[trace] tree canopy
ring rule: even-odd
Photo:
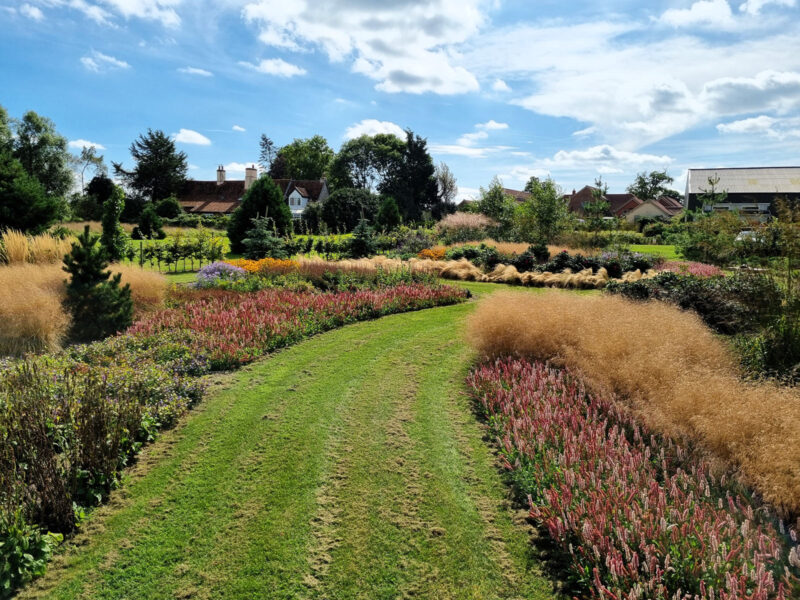
[[[331,231],[351,232],[363,218],[374,223],[378,207],[378,197],[367,190],[351,188],[336,189],[322,204],[322,217]]]
[[[285,235],[292,232],[292,218],[290,210],[280,189],[268,175],[262,175],[251,186],[245,194],[239,207],[234,211],[228,226],[228,235],[231,245],[231,251],[235,253],[242,253],[245,249],[243,241],[247,236],[247,232],[253,228],[253,219],[257,217],[265,217],[271,220],[278,235]]]
[[[330,183],[333,188],[355,188],[375,191],[383,182],[387,174],[402,161],[405,145],[404,141],[392,134],[377,134],[373,136],[364,135],[346,142],[342,146],[331,164],[330,173]]]
[[[531,176],[525,187],[525,191],[530,193],[531,197],[517,207],[517,212],[515,219],[518,235],[527,242],[538,242],[549,243],[555,240],[565,229],[569,221],[569,213],[567,204],[564,200],[561,188],[550,178],[542,180]]]
[[[272,166],[281,158],[285,166],[285,173],[281,173],[287,178],[311,180],[318,180],[326,175],[334,156],[334,152],[329,146],[326,139],[319,134],[307,139],[297,139],[278,150],[276,158]]]
[[[627,189],[628,193],[632,194],[644,201],[655,199],[664,196],[678,198],[682,195],[669,187],[675,179],[669,175],[665,169],[661,171],[655,171],[638,173],[633,183]]]
[[[424,211],[433,213],[439,203],[438,192],[433,161],[427,150],[427,141],[414,133],[409,128],[406,132],[405,146],[399,161],[394,163],[379,187],[380,192],[395,199],[405,222],[420,220]]]
[[[18,160],[7,150],[0,150],[0,222],[3,226],[16,229],[35,234],[45,230],[60,218],[62,205],[59,199],[46,193],[44,186],[24,169],[22,163]]]
[[[123,169],[122,163],[112,163],[116,173],[135,194],[147,201],[157,202],[172,195],[177,195],[186,180],[188,168],[186,153],[177,150],[174,141],[162,131],[149,129],[147,134],[143,134],[131,144],[130,152],[135,164],[132,170]]]
[[[11,141],[13,156],[17,159],[28,174],[40,183],[46,195],[61,198],[66,195],[73,183],[73,176],[70,166],[72,158],[68,150],[67,140],[56,131],[55,125],[51,120],[29,110],[19,121],[12,121],[14,136]]]

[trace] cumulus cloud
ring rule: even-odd
[[[83,66],[88,70],[96,73],[119,69],[127,69],[131,66],[126,62],[109,55],[93,50],[89,55],[83,56],[80,60]]]
[[[686,9],[669,9],[661,15],[660,20],[664,24],[676,27],[702,26],[729,27],[734,24],[733,13],[727,0],[699,0]]]
[[[187,144],[207,146],[212,144],[211,143],[210,139],[196,131],[182,128],[177,134],[173,134],[176,142]]]
[[[20,6],[19,10],[22,15],[34,20],[39,21],[44,20],[44,15],[41,10],[37,7],[30,4],[25,3]]]
[[[180,73],[205,77],[212,77],[213,73],[205,69],[187,66],[182,68],[177,69]]]
[[[240,126],[241,125],[234,125],[232,128],[233,131],[240,132],[245,132],[246,130],[245,128]]]
[[[231,173],[239,173],[244,174],[246,169],[253,166],[259,167],[254,163],[250,162],[236,162],[234,161],[224,165],[226,172]]]
[[[579,169],[608,167],[617,168],[624,166],[632,167],[653,166],[665,167],[675,160],[667,155],[658,155],[620,150],[608,144],[594,146],[584,150],[558,151],[552,158],[542,159],[539,166],[551,169]]]
[[[357,138],[363,135],[373,136],[377,134],[392,134],[404,140],[406,136],[405,131],[398,125],[389,121],[381,121],[374,119],[365,119],[347,128],[344,135],[345,139],[349,140]]]
[[[733,36],[712,39],[683,33],[653,36],[646,35],[649,24],[630,20],[571,24],[517,25],[486,32],[461,48],[462,63],[481,78],[512,76],[519,81],[526,80],[531,93],[513,98],[509,101],[544,116],[570,118],[585,124],[582,133],[593,133],[601,141],[618,148],[632,151],[706,123],[717,123],[724,117],[764,112],[797,110],[795,78],[800,71],[800,53],[787,52],[786,48],[794,47],[800,28],[795,22],[785,21],[783,27],[766,35]],[[771,65],[771,71],[764,71],[764,65]]]
[[[375,80],[377,89],[387,92],[455,94],[479,90],[478,81],[469,70],[457,64],[456,47],[476,33],[485,20],[482,10],[483,0],[439,0],[435,2],[415,2],[408,0],[374,3],[361,0],[344,0],[336,3],[325,0],[295,0],[289,3],[279,0],[259,0],[249,2],[243,9],[244,20],[258,27],[260,40],[267,45],[295,52],[321,50],[334,62],[348,61],[353,71]]]
[[[753,15],[758,15],[763,7],[772,4],[787,7],[795,7],[796,1],[794,0],[747,0],[738,7],[740,11]]]
[[[306,70],[296,65],[287,62],[282,59],[262,59],[260,62],[255,64],[240,60],[239,64],[261,73],[284,78],[289,78],[306,74]]]
[[[506,123],[502,123],[492,120],[485,123],[480,123],[475,125],[476,129],[485,131],[500,130],[508,129],[510,126]]]
[[[492,85],[492,90],[498,92],[510,92],[511,90],[510,86],[502,79],[496,79]]]
[[[716,126],[717,130],[722,134],[767,136],[766,137],[778,140],[800,137],[800,118],[796,117],[790,118],[775,118],[764,115],[759,116],[726,123],[721,123]]]
[[[93,148],[97,150],[105,150],[106,148],[101,144],[83,139],[78,139],[69,141],[68,146],[69,148],[81,151],[84,148]]]

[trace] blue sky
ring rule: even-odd
[[[613,191],[622,191],[638,171],[667,168],[682,191],[687,167],[800,165],[800,8],[795,0],[606,1],[436,0],[34,0],[23,2],[0,1],[0,103],[16,118],[30,108],[53,119],[77,152],[83,144],[97,144],[106,159],[130,164],[128,148],[137,135],[152,127],[175,135],[179,147],[188,154],[193,179],[213,179],[217,164],[228,165],[229,177],[242,178],[244,164],[257,160],[259,135],[266,132],[278,145],[316,134],[324,135],[335,150],[350,136],[410,128],[427,139],[434,160],[447,163],[457,177],[461,196],[471,196],[498,174],[507,187],[520,188],[530,175],[551,176],[568,192],[603,176]]]

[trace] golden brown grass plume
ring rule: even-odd
[[[62,264],[37,264],[23,263],[0,266],[0,355],[18,355],[27,352],[41,352],[54,350],[59,347],[70,325],[70,317],[63,308],[62,303],[65,296],[65,282],[68,276],[62,269]],[[158,273],[122,265],[115,264],[110,266],[109,271],[122,273],[122,283],[130,283],[135,309],[139,312],[162,306],[167,288],[167,279]]]
[[[30,236],[15,230],[7,230],[0,235],[0,261],[9,265],[28,263],[43,264],[49,264],[60,263],[71,248],[72,240],[59,238],[47,233],[34,236]]]
[[[540,295],[501,292],[484,299],[468,322],[469,339],[482,354],[491,357],[515,355],[550,361],[580,372],[598,393],[612,394],[630,405],[651,428],[664,433],[689,438],[735,469],[769,502],[787,514],[800,514],[800,392],[768,383],[749,383],[740,379],[735,358],[721,341],[693,314],[663,303],[636,303],[614,296],[578,296],[556,291]]]
[[[0,267],[0,354],[11,354],[16,355],[28,352],[39,352],[57,349],[71,321],[61,305],[64,292],[63,285],[66,275],[61,269],[61,265],[35,265],[22,263]]]

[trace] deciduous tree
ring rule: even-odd
[[[264,217],[270,220],[278,235],[286,235],[292,233],[292,216],[288,205],[280,189],[268,175],[262,175],[251,186],[245,194],[240,205],[234,212],[229,223],[227,231],[233,253],[242,253],[245,249],[243,242],[248,232],[252,227],[252,220],[257,217]]]

